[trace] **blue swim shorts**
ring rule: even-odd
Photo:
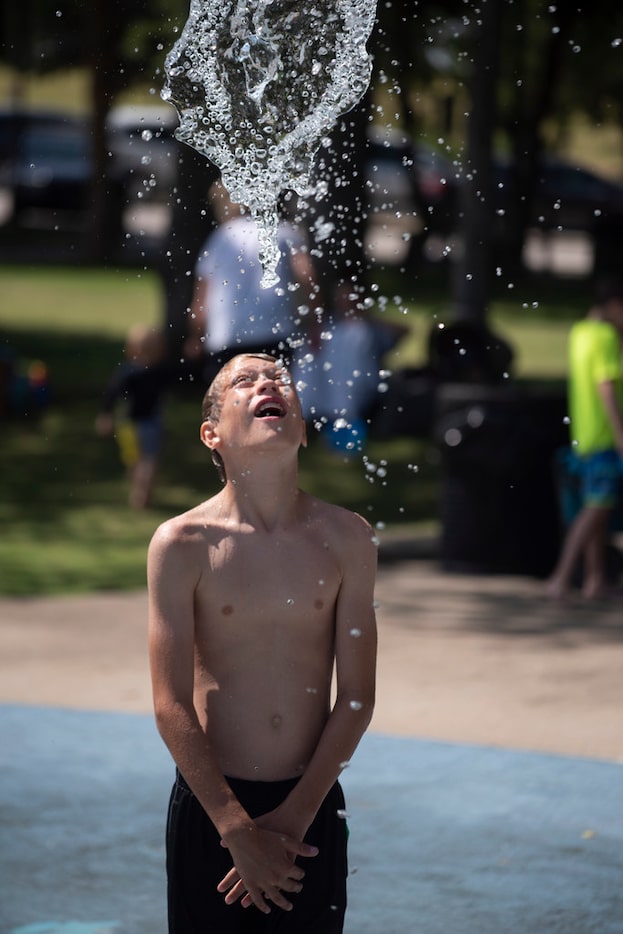
[[[614,507],[617,503],[623,471],[621,458],[616,450],[607,450],[578,458],[581,481],[582,498],[584,505],[608,508]]]

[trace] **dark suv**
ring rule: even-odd
[[[0,187],[12,195],[14,215],[19,216],[26,211],[83,212],[87,207],[94,166],[91,125],[89,121],[56,111],[20,111],[2,110],[0,114]],[[109,180],[122,188],[126,202],[142,198],[152,199],[161,191],[164,195],[174,182],[176,161],[173,131],[177,121],[173,109],[152,108],[124,107],[111,110],[106,125],[107,160],[106,173]]]
[[[25,209],[35,208],[79,211],[85,208],[92,168],[89,126],[85,121],[59,113],[49,112],[20,112],[2,111],[0,115],[0,187],[12,192],[14,210],[18,215]]]

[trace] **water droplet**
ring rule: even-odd
[[[361,702],[355,700],[351,700],[349,705],[352,710],[357,711],[362,709],[363,705]]]
[[[290,606],[294,604],[294,600],[291,598],[287,598],[286,603],[289,607]]]
[[[358,638],[361,637],[362,633],[361,629],[356,628],[352,628],[350,631],[350,635],[354,638]]]
[[[446,444],[450,447],[456,447],[461,443],[462,439],[462,434],[460,430],[456,428],[451,428],[446,431],[444,435],[444,440]]]

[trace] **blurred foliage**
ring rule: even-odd
[[[108,65],[106,78],[111,99],[122,89],[138,81],[152,80],[162,67],[165,49],[170,47],[187,16],[188,4],[183,0],[95,0],[87,5],[81,0],[65,0],[54,5],[46,0],[27,0],[20,4],[7,4],[0,22],[0,45],[3,62],[21,71],[43,74],[76,66],[92,67],[103,50]]]
[[[104,385],[122,357],[123,338],[132,321],[154,321],[153,279],[98,270],[20,269],[0,268],[0,287],[9,299],[0,313],[0,349],[14,354],[22,371],[34,360],[43,360],[49,371],[50,405],[41,412],[20,408],[3,421],[3,470],[0,485],[0,594],[30,594],[144,586],[146,544],[158,523],[206,498],[218,489],[218,480],[208,457],[197,436],[202,387],[191,383],[172,391],[166,412],[167,436],[153,507],[143,513],[131,512],[126,504],[127,488],[114,441],[95,436],[93,425]],[[301,485],[311,492],[362,512],[373,523],[415,522],[435,516],[436,478],[434,455],[426,442],[404,439],[370,443],[365,464],[360,456],[348,462],[330,453],[313,431],[309,448],[301,455]]]
[[[144,274],[84,269],[0,267],[0,288],[7,299],[0,312],[0,350],[14,352],[22,368],[39,358],[49,367],[51,405],[43,411],[18,412],[3,420],[3,469],[0,481],[0,594],[22,595],[142,587],[145,582],[145,553],[151,534],[161,521],[194,505],[219,489],[215,472],[197,437],[202,386],[187,383],[171,393],[166,412],[167,436],[153,507],[143,513],[131,512],[126,504],[127,488],[114,441],[95,436],[93,424],[104,385],[121,358],[124,335],[132,322],[158,320],[154,278]],[[301,454],[301,486],[310,492],[360,512],[375,526],[435,529],[438,510],[438,455],[432,442],[409,438],[371,439],[364,454],[347,461],[330,453],[313,431],[308,449]],[[515,345],[523,374],[551,378],[564,374],[564,343],[569,320],[584,311],[582,294],[574,287],[537,284],[523,287],[516,301],[498,301],[494,310],[494,323]],[[395,282],[381,275],[377,286],[399,301],[390,301],[384,314],[408,324],[411,332],[388,364],[392,368],[422,362],[429,327],[443,318],[448,291],[443,277],[421,282],[417,303],[410,295],[397,296]],[[530,361],[538,353],[540,370],[530,370]]]
[[[496,239],[505,252],[505,268],[519,269],[524,235],[531,220],[531,206],[543,150],[563,151],[568,144],[570,128],[579,121],[616,134],[608,162],[620,176],[622,163],[623,37],[623,8],[606,0],[596,0],[587,7],[544,0],[488,0],[486,7],[472,0],[393,0],[377,4],[377,23],[369,44],[374,60],[372,88],[363,105],[367,116],[383,124],[402,126],[415,138],[443,149],[464,192],[475,184],[479,202],[485,205],[489,223],[475,232],[475,213],[464,206],[455,216],[464,244],[483,243],[487,248],[470,263],[472,290],[480,283],[484,293],[467,302],[455,295],[457,312],[481,320],[485,315],[489,296],[485,286],[493,269],[488,240]],[[39,0],[25,0],[21,5],[6,4],[0,22],[0,63],[16,68],[15,80],[4,85],[16,104],[28,100],[28,76],[53,74],[80,66],[89,71],[96,165],[104,170],[106,159],[103,125],[109,106],[140,92],[143,101],[158,101],[166,54],[179,36],[188,15],[189,0],[67,0],[61,5]],[[485,108],[492,125],[486,129],[487,145],[478,153],[469,151],[466,129],[479,101],[470,82],[477,71],[495,77],[495,105]],[[112,256],[105,217],[109,201],[99,170],[93,184],[93,224],[96,234],[89,243],[91,260]],[[502,218],[494,213],[495,201],[487,181],[487,148],[512,157],[506,189],[509,203]],[[176,233],[181,252],[195,250],[192,229]],[[183,295],[178,305],[170,298],[168,320],[179,322],[187,301]],[[167,286],[181,275],[171,262],[162,272]],[[497,10],[495,36],[487,36],[487,11]],[[495,50],[496,62],[481,61],[484,47]],[[183,196],[185,205],[198,201],[191,185]],[[351,227],[362,214],[351,205],[347,212]],[[366,145],[363,131],[358,136],[352,157]],[[468,289],[464,275],[455,278],[454,289]],[[338,234],[336,243],[358,239]],[[591,162],[597,162],[596,147],[592,145]]]
[[[585,113],[593,123],[622,122],[623,80],[623,8],[606,0],[594,0],[588,7],[567,3],[552,4],[544,0],[488,0],[499,5],[502,13],[502,68],[499,82],[500,126],[512,134],[513,121],[522,122],[547,94],[547,112],[539,114],[553,141],[574,114]],[[177,38],[188,16],[189,0],[96,0],[89,4],[76,0],[53,4],[45,0],[26,0],[18,5],[6,3],[0,22],[0,61],[22,72],[43,74],[79,66],[92,68],[104,50],[109,101],[136,84],[160,86],[164,57]],[[376,99],[384,103],[384,120],[410,123],[422,130],[446,129],[453,145],[460,144],[464,130],[465,80],[472,66],[471,53],[482,24],[480,6],[472,0],[394,0],[377,4],[377,24],[370,43],[375,59],[374,83]],[[553,74],[552,63],[555,54],[560,60]],[[552,92],[546,84],[553,80],[556,84]],[[434,100],[434,113],[426,112]]]

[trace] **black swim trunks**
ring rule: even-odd
[[[240,904],[226,905],[223,896],[215,887],[231,868],[231,859],[227,850],[220,846],[220,836],[179,772],[170,799],[167,829],[167,861],[169,934],[342,934],[346,904],[347,848],[347,829],[344,817],[344,795],[338,782],[330,790],[305,838],[306,842],[319,848],[317,857],[297,860],[306,872],[302,891],[297,894],[287,893],[294,906],[289,912],[272,905],[270,914],[265,915],[253,906],[244,910]],[[227,778],[232,790],[251,817],[257,817],[273,809],[284,800],[298,779],[274,782],[258,782]]]

